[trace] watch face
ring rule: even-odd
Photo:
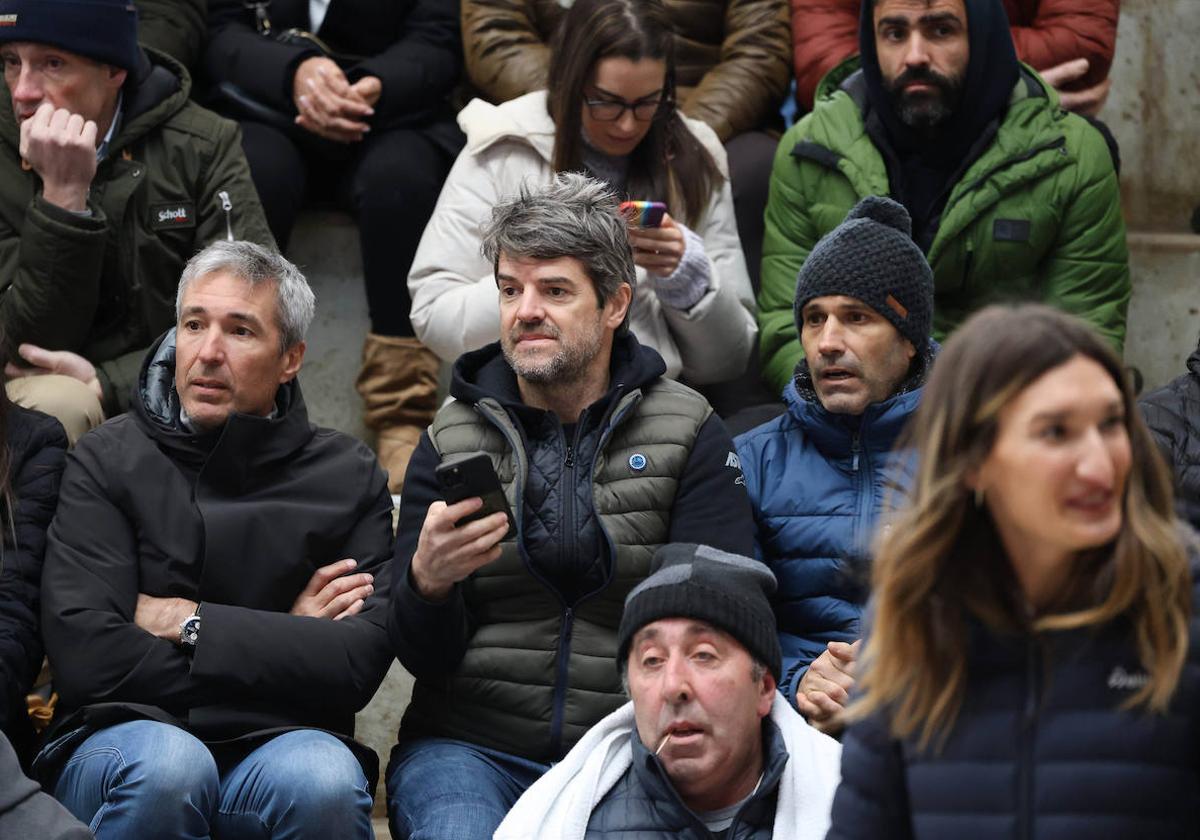
[[[184,644],[195,645],[198,638],[198,633],[200,625],[200,616],[193,616],[185,621],[181,629],[181,639]]]

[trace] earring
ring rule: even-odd
[[[982,487],[978,486],[974,490],[974,502],[976,509],[982,509],[984,502],[984,491]]]

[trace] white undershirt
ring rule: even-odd
[[[315,34],[318,33],[326,15],[331,0],[309,0],[310,31]]]

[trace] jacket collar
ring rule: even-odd
[[[681,808],[695,815],[684,803],[671,783],[661,762],[641,741],[635,724],[630,735],[632,754],[632,773],[642,789],[649,798],[670,808]],[[762,722],[763,755],[764,759],[762,779],[757,789],[743,805],[738,816],[744,816],[749,808],[762,804],[775,794],[789,757],[782,733],[768,715]]]
[[[168,456],[204,469],[239,486],[245,483],[255,469],[288,458],[309,442],[316,430],[308,421],[306,408],[298,381],[294,379],[280,387],[277,393],[275,414],[270,418],[234,413],[219,430],[198,433],[181,424],[179,399],[174,386],[175,364],[175,329],[171,328],[152,345],[143,362],[133,403],[133,413],[141,428]]]
[[[453,370],[450,392],[455,399],[474,405],[487,397],[496,400],[505,410],[524,421],[532,421],[542,418],[544,411],[525,405],[521,398],[516,375],[503,356],[499,342],[494,342],[480,349],[466,353],[456,361]],[[665,375],[666,367],[660,355],[651,348],[641,345],[630,331],[614,336],[610,373],[610,388],[589,410],[590,415],[599,416],[603,413],[591,410],[598,407],[608,408],[628,392],[645,386]]]

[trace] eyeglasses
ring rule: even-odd
[[[632,111],[635,119],[644,122],[653,119],[663,105],[667,100],[660,95],[653,99],[646,99],[631,103],[621,99],[596,99],[586,98],[584,102],[592,118],[598,121],[606,122],[619,120],[624,114],[626,110]]]

